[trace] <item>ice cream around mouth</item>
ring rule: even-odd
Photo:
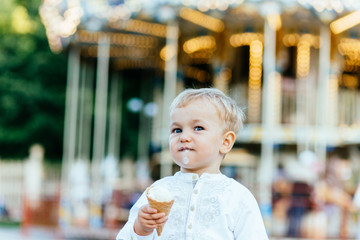
[[[189,161],[188,154],[190,150],[188,149],[186,149],[182,151],[182,161],[184,165],[185,163],[185,165],[189,163]]]

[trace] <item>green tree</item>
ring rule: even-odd
[[[64,54],[55,54],[50,51],[47,40],[44,27],[37,12],[42,0],[8,0],[0,2],[0,117],[0,158],[23,158],[27,156],[29,147],[36,142],[45,146],[46,158],[54,161],[61,159],[63,134],[67,59]]]

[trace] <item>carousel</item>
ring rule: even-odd
[[[272,233],[272,185],[278,164],[286,164],[287,155],[297,159],[303,152],[311,152],[317,168],[310,167],[316,176],[311,181],[324,173],[330,150],[339,149],[353,162],[359,154],[357,148],[360,142],[359,67],[360,42],[358,38],[360,18],[360,2],[353,0],[275,0],[271,1],[249,0],[161,0],[153,1],[131,0],[44,0],[39,12],[45,27],[51,50],[57,53],[62,52],[68,54],[68,67],[61,197],[60,202],[59,223],[62,227],[83,226],[94,228],[103,228],[126,219],[126,213],[121,211],[110,217],[112,221],[103,217],[107,207],[114,209],[112,197],[116,189],[128,190],[139,188],[154,176],[150,170],[153,165],[158,165],[157,177],[171,176],[175,169],[168,152],[168,107],[175,95],[185,88],[215,87],[230,95],[245,109],[247,118],[244,127],[238,135],[234,150],[224,159],[223,168],[250,188],[258,200],[268,232]],[[130,134],[137,136],[133,142],[128,139]],[[355,163],[353,171],[358,172],[359,163]],[[136,119],[129,115],[129,111],[136,114]]]

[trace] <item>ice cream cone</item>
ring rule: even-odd
[[[150,208],[151,207],[157,209],[158,212],[161,213],[165,213],[166,216],[168,216],[170,212],[172,206],[174,202],[174,200],[169,201],[165,202],[167,201],[160,202],[155,200],[151,198],[147,195],[148,200]],[[156,229],[158,236],[160,236],[162,232],[163,228],[163,226]],[[147,191],[148,193],[148,190]]]

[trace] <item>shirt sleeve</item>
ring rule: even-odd
[[[139,209],[145,204],[149,203],[148,202],[146,198],[145,194],[144,192],[135,204],[130,210],[130,212],[129,217],[127,222],[117,235],[116,240],[153,240],[157,239],[157,235],[155,230],[154,229],[153,233],[147,236],[141,236],[135,233],[134,228],[134,223],[137,217]]]
[[[239,206],[235,223],[234,235],[236,240],[246,239],[249,240],[269,240],[267,235],[262,217],[257,203],[250,191],[244,191],[248,194],[244,194],[242,203],[237,206]]]

